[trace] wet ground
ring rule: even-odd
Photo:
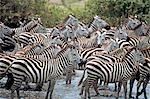
[[[82,75],[83,71],[79,71],[79,69],[76,73],[76,74],[73,78],[72,83],[71,85],[67,85],[65,84],[65,80],[62,76],[62,78],[56,81],[58,82],[56,83],[53,95],[53,99],[83,99],[83,97],[79,95],[80,89],[81,88],[77,86],[78,82],[80,79]],[[44,96],[45,98],[47,85],[46,83],[43,87],[43,91],[39,92],[37,91],[22,91],[20,92],[21,94],[22,99],[44,99]],[[90,98],[93,99],[115,99],[115,97],[116,93],[112,91],[109,91],[114,89],[114,84],[110,84],[109,86],[110,90],[106,90],[106,91],[103,90],[99,90],[100,95],[98,96],[94,96],[95,94],[93,90],[91,90],[91,95],[94,95]],[[6,99],[10,98],[10,91],[4,89],[0,89],[0,99]],[[147,95],[148,99],[150,99],[149,96],[150,98],[150,85],[149,83],[147,90]],[[124,99],[123,88],[122,88],[119,99]],[[136,93],[136,82],[134,85],[133,92],[134,97]],[[142,95],[138,98],[140,99],[144,99],[144,96]],[[106,95],[106,93],[109,95],[105,96],[103,95]]]

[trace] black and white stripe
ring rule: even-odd
[[[89,87],[99,78],[103,81],[107,83],[112,82],[119,82],[119,86],[118,95],[119,97],[119,92],[121,88],[121,84],[123,84],[125,89],[124,88],[125,92],[125,99],[127,99],[126,95],[127,89],[126,89],[127,87],[126,86],[127,82],[132,75],[137,71],[137,61],[144,62],[144,58],[141,53],[133,48],[125,55],[125,56],[123,60],[121,61],[123,62],[117,63],[106,63],[102,61],[95,59],[88,61],[86,65],[86,69],[85,70],[82,78],[79,83],[79,85],[80,85],[84,77],[86,71],[87,75],[86,80],[84,80],[84,85],[86,89],[85,90],[85,98],[86,96],[86,92],[88,93],[88,97],[90,97],[89,91]],[[95,88],[95,89],[98,95],[98,93],[97,88]],[[83,93],[82,91],[81,94]]]
[[[72,64],[72,62],[79,62],[80,60],[79,56],[75,48],[71,46],[67,46],[67,47],[57,54],[56,58],[54,59],[47,60],[43,61],[31,58],[21,58],[17,59],[10,65],[9,72],[12,73],[14,81],[14,82],[11,88],[12,92],[16,91],[15,90],[19,91],[18,89],[21,85],[22,82],[25,81],[36,83],[43,84],[45,82],[50,81],[50,85],[53,81],[53,84],[51,85],[52,89],[53,91],[53,89],[55,82],[56,78],[63,74],[63,70],[68,67],[68,66]],[[46,99],[48,99],[48,95],[51,89],[49,87],[46,95]],[[51,93],[50,98],[52,97],[52,91]]]

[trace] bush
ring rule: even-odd
[[[47,27],[53,27],[57,25],[58,24],[62,23],[65,18],[70,14],[72,14],[76,16],[79,20],[85,23],[89,23],[92,20],[93,16],[98,15],[104,19],[112,25],[110,26],[116,26],[121,23],[124,19],[130,15],[135,15],[139,16],[142,20],[146,20],[149,24],[150,22],[150,0],[105,0],[88,0],[85,4],[84,6],[78,5],[68,5],[70,6],[62,5],[53,5],[48,2],[48,0],[6,0],[6,2],[4,2],[3,6],[0,7],[2,9],[0,9],[2,13],[0,16],[2,22],[5,18],[7,20],[8,17],[11,17],[16,13],[20,15],[20,17],[41,17],[43,24]],[[10,9],[4,9],[2,8],[7,8],[8,3],[12,5],[8,7]],[[70,0],[70,2],[73,2],[77,0],[75,0]],[[30,14],[30,15],[28,14],[29,12]]]

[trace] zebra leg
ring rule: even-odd
[[[96,96],[98,96],[99,95],[97,83],[98,83],[98,78],[95,83],[94,81],[94,86],[93,84],[94,88],[95,92],[96,92]]]
[[[113,91],[117,91],[117,81],[115,84],[115,90]]]
[[[134,98],[132,95],[132,90],[135,79],[136,78],[132,78],[130,81],[130,89],[129,94],[129,98]]]
[[[20,99],[21,98],[19,93],[19,89],[16,90],[17,94],[17,98]]]
[[[144,97],[146,99],[147,99],[146,90],[147,85],[149,82],[149,80],[146,80],[143,85]]]
[[[15,96],[14,91],[11,90],[11,99],[14,99]]]
[[[82,85],[81,90],[79,94],[79,95],[83,95],[83,93],[85,86]]]
[[[84,92],[87,81],[87,77],[83,82],[80,93],[79,94],[79,95],[83,95],[83,90]]]
[[[35,89],[33,90],[36,91],[42,91],[42,89],[43,83],[41,84],[37,84]]]
[[[13,90],[11,90],[11,99],[14,99],[15,95],[15,91]],[[17,97],[17,99],[20,99],[19,89],[16,89]]]
[[[71,84],[72,72],[71,70],[67,70],[66,75],[66,84]]]
[[[127,82],[123,82],[124,91],[125,97],[125,99],[127,99]]]
[[[143,83],[143,88],[140,93],[141,96],[142,92],[144,92],[144,98],[147,99],[146,90],[147,85],[149,81],[147,78]]]
[[[121,90],[122,82],[119,82],[118,85],[118,90],[116,99],[120,98],[119,97],[119,93]]]
[[[26,91],[29,89],[31,89],[31,88],[28,84],[28,82],[25,82],[25,84],[23,90]]]
[[[140,94],[139,89],[142,83],[142,81],[140,79],[139,82],[137,84],[137,90],[136,99],[138,99],[138,97]]]
[[[47,93],[45,99],[52,99],[52,95],[54,88],[54,86],[56,82],[56,80],[51,80],[50,79],[48,88]],[[48,98],[49,93],[50,93],[50,97]]]

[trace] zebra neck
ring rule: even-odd
[[[135,68],[132,66],[137,65],[137,62],[135,58],[132,54],[128,54],[130,55],[127,55],[125,59],[123,61],[128,64],[126,64],[130,69],[131,71]]]
[[[67,65],[68,67],[71,62],[67,56],[65,56],[60,58],[59,57],[58,61],[62,68],[65,69],[67,68]]]

